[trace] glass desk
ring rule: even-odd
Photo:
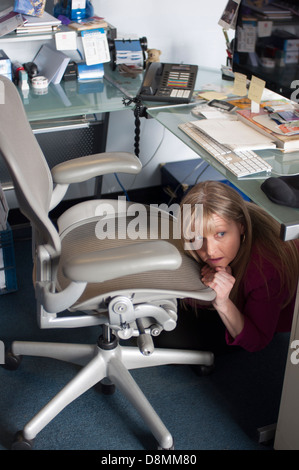
[[[94,82],[63,82],[59,85],[50,85],[46,94],[37,96],[31,88],[28,97],[23,97],[24,106],[29,120],[34,131],[39,135],[39,139],[44,139],[39,133],[47,130],[51,131],[57,127],[72,128],[88,126],[93,122],[97,123],[102,122],[102,133],[94,132],[101,141],[91,152],[104,151],[105,147],[108,122],[110,112],[125,110],[133,107],[134,103],[127,107],[123,102],[123,98],[127,96],[135,97],[142,83],[143,73],[133,78],[126,77],[111,69],[110,64],[105,64],[105,78]],[[190,113],[196,103],[185,105],[170,105],[166,103],[146,102],[145,104],[148,114],[159,122],[229,180],[253,201],[262,207],[281,224],[281,236],[283,240],[299,238],[299,210],[275,204],[270,201],[260,188],[263,179],[254,177],[238,179],[228,171],[177,127],[180,123],[197,119]],[[273,166],[273,176],[299,173],[299,152],[284,154],[277,150],[266,150],[257,152]],[[230,93],[232,88],[232,82],[222,80],[220,71],[211,69],[198,68],[196,89],[220,89]],[[50,160],[50,154],[57,154],[51,147],[46,158]],[[63,149],[64,154],[68,154],[67,149]],[[59,162],[53,161],[51,166]],[[48,138],[51,142],[56,139]],[[83,141],[81,135],[79,141]],[[88,154],[84,149],[84,154]],[[5,182],[2,178],[0,182]]]
[[[128,94],[136,95],[141,85],[142,75],[138,75],[135,79],[128,78],[120,76],[117,72],[111,72],[109,64],[105,68],[105,78],[98,80],[81,82],[74,80],[65,82],[62,80],[59,85],[50,84],[46,93],[36,94],[31,87],[27,97],[23,95],[22,90],[20,93],[30,123],[36,123],[36,121],[45,121],[53,119],[68,119],[72,117],[91,115],[102,113],[107,113],[127,109],[123,102],[124,93],[108,80],[109,78],[116,83],[121,83]]]
[[[61,162],[69,159],[106,151],[106,141],[110,112],[120,111],[132,108],[135,104],[127,106],[123,103],[124,93],[111,82],[112,76],[115,83],[120,83],[129,95],[135,96],[141,85],[142,79],[142,74],[133,79],[122,76],[112,71],[110,65],[106,64],[105,69],[108,79],[80,82],[76,80],[70,81],[63,81],[58,85],[50,84],[45,93],[37,93],[30,87],[28,94],[24,94],[19,88],[19,93],[24,105],[27,117],[46,158],[50,168]],[[8,191],[14,189],[8,170],[0,158],[0,181],[3,188]],[[97,195],[100,190],[99,178],[98,178],[96,191]]]
[[[179,124],[189,121],[193,121],[198,119],[190,113],[196,103],[180,105],[149,107],[147,113],[159,122],[201,157],[222,174],[254,202],[265,209],[269,214],[281,224],[281,238],[284,240],[299,238],[299,210],[272,203],[267,197],[260,187],[266,177],[261,178],[252,176],[239,179],[227,170],[182,131],[178,127]],[[257,151],[257,153],[270,163],[273,169],[271,176],[276,176],[292,174],[299,174],[299,152],[295,152],[284,154],[278,150],[269,150]],[[225,82],[221,80],[221,72],[199,69],[198,76],[198,83],[196,89],[200,89],[203,85],[214,83],[218,86],[222,84],[228,88],[232,86],[232,82]]]

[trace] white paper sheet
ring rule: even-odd
[[[258,149],[277,148],[271,139],[256,131],[242,122],[219,119],[202,119],[204,120],[192,121],[192,124],[196,126],[220,143],[224,144],[235,150],[241,150],[250,149],[254,150]]]

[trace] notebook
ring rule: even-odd
[[[69,62],[70,58],[60,51],[55,50],[46,44],[40,48],[33,61],[37,66],[38,70],[38,74],[44,76],[48,79],[49,83],[59,84]]]

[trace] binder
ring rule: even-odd
[[[38,75],[44,76],[48,79],[49,83],[59,84],[69,62],[70,58],[60,51],[55,50],[46,44],[40,48],[33,61],[37,65],[38,71]]]
[[[11,12],[5,15],[0,17],[0,37],[5,35],[13,31],[18,27],[22,25],[23,25],[23,19],[22,15],[11,11]]]

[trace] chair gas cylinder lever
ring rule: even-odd
[[[136,324],[139,331],[139,335],[137,339],[137,344],[140,350],[143,355],[148,356],[152,354],[154,350],[154,346],[153,341],[151,335],[146,333],[142,323],[142,319],[136,319]]]

